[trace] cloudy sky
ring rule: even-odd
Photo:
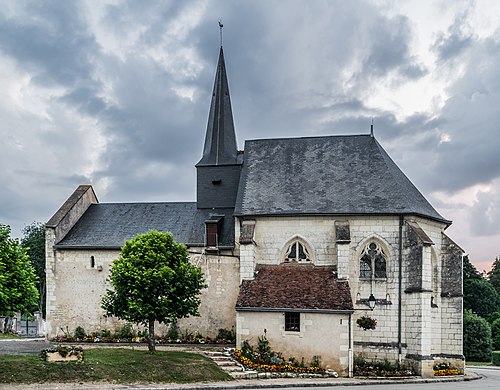
[[[122,1],[118,0],[44,1],[0,0],[0,223],[11,225],[14,236],[19,236],[22,227],[34,221],[46,222],[79,184],[92,183],[101,202],[164,201],[195,200],[195,165],[201,154],[219,46],[219,18],[225,23],[223,40],[239,148],[243,148],[244,140],[254,138],[368,133],[373,117],[376,137],[400,167],[443,216],[454,221],[447,233],[465,249],[480,270],[487,269],[500,251],[500,2],[494,0],[460,1],[419,0],[411,1]]]

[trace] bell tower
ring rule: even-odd
[[[196,164],[197,172],[197,209],[234,208],[237,194],[242,163],[238,153],[228,84],[223,49],[221,45],[210,108],[203,152],[201,160]]]

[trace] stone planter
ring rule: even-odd
[[[83,361],[83,349],[76,347],[58,347],[60,348],[55,348],[42,351],[41,356],[48,362],[55,362],[76,361]]]

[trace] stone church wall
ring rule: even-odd
[[[59,249],[48,258],[47,271],[47,330],[48,338],[67,333],[73,334],[76,327],[82,326],[88,334],[105,329],[116,330],[123,323],[115,318],[106,318],[100,306],[101,297],[110,286],[106,279],[109,274],[112,261],[120,255],[118,250],[63,250]],[[200,307],[200,317],[193,317],[180,320],[178,324],[181,331],[199,332],[205,336],[215,337],[219,328],[232,329],[235,325],[235,314],[234,309],[237,297],[239,281],[238,258],[230,256],[199,256],[192,256],[192,261],[202,269],[208,287],[202,291],[202,303]],[[166,332],[165,326],[158,326],[156,334],[161,334]],[[94,259],[94,268],[91,263],[92,255]]]
[[[396,361],[398,357],[399,237],[400,216],[362,216],[349,218],[317,217],[260,217],[255,219],[254,244],[241,246],[242,277],[252,279],[255,264],[281,264],[288,243],[296,237],[312,248],[311,256],[315,265],[337,265],[339,277],[348,277],[356,312],[353,316],[354,353],[369,359],[388,359]],[[433,360],[445,357],[452,359],[459,358],[462,352],[461,339],[461,274],[461,253],[454,248],[452,242],[442,238],[445,224],[415,217],[408,220],[419,225],[426,241],[421,243],[422,238],[415,234],[405,221],[403,226],[402,307],[401,335],[402,359],[409,357],[426,376],[431,374]],[[361,279],[359,267],[360,254],[370,241],[376,242],[383,250],[386,256],[386,278]],[[366,315],[378,320],[376,329],[365,331],[356,325],[356,319]],[[336,244],[335,221],[345,229],[346,222],[349,227],[348,239]],[[370,311],[366,302],[371,293],[378,300],[375,309]],[[442,241],[446,246],[442,251]],[[442,283],[447,286],[443,291]]]
[[[237,311],[237,323],[238,333],[237,345],[241,345],[242,340],[246,340],[252,345],[257,346],[259,336],[266,336],[273,350],[282,352],[285,357],[294,357],[299,360],[303,357],[306,364],[309,364],[314,355],[320,356],[322,366],[333,369],[346,376],[348,367],[349,329],[349,314],[341,314],[301,313],[301,327],[300,332],[290,332],[284,330],[284,312],[265,312]]]

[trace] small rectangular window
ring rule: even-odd
[[[299,332],[300,330],[300,313],[296,312],[285,312],[285,331],[294,331]]]
[[[218,244],[218,227],[217,223],[206,223],[206,245],[209,247],[216,247]]]

